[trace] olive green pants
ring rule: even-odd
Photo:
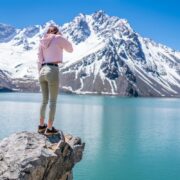
[[[39,76],[39,80],[42,94],[42,102],[40,108],[40,118],[45,118],[46,108],[49,100],[49,119],[50,121],[54,121],[55,114],[56,110],[56,104],[59,88],[59,68],[56,66],[55,66],[46,65],[41,68]]]

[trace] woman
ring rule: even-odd
[[[39,80],[42,93],[42,103],[40,109],[40,124],[38,127],[38,132],[40,133],[44,133],[47,135],[57,134],[58,130],[54,127],[53,128],[53,123],[55,115],[56,107],[56,103],[58,94],[59,86],[59,72],[58,63],[62,63],[63,55],[63,50],[65,50],[68,52],[73,52],[72,44],[67,40],[63,38],[57,27],[51,25],[48,30],[44,37],[40,40],[40,43],[38,53],[38,60]],[[48,101],[49,99],[49,115],[48,124],[44,123],[45,119],[46,105],[47,107]]]

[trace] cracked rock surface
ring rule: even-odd
[[[72,170],[75,164],[81,160],[84,151],[85,143],[82,143],[80,137],[75,137],[69,134],[62,138],[60,134],[49,137],[45,137],[45,136],[37,133],[24,131],[16,133],[0,141],[0,180],[72,180],[73,178]]]

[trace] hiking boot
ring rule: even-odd
[[[59,134],[59,130],[58,130],[53,127],[51,128],[53,129],[46,128],[45,135],[48,135]]]
[[[38,133],[44,134],[47,127],[47,124],[42,125],[44,126],[40,126],[39,124],[38,129]]]

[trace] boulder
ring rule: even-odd
[[[0,143],[0,180],[72,180],[73,178],[72,170],[75,164],[81,160],[84,151],[85,143],[81,142],[81,139],[68,134],[63,137],[63,134],[59,134],[47,137],[41,134],[30,132],[24,131],[13,134],[8,137],[3,139]]]

